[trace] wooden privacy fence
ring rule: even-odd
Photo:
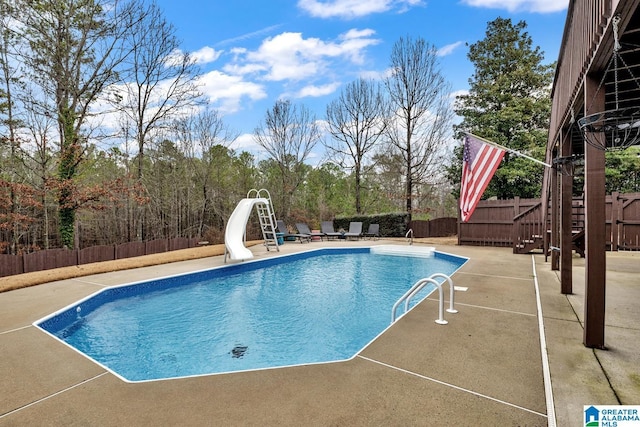
[[[535,208],[536,205],[540,204],[540,199],[524,199],[517,198],[508,200],[486,200],[480,201],[473,214],[468,222],[460,222],[458,226],[458,245],[488,246],[509,247],[513,246],[514,240],[512,235],[514,226],[514,218],[526,211]]]
[[[451,217],[445,217],[443,218],[438,218],[431,220],[419,220],[409,221],[408,228],[412,230],[414,238],[439,237],[456,236],[457,228],[457,218]]]
[[[481,201],[468,222],[458,224],[458,245],[476,245],[513,247],[515,252],[525,253],[532,249],[540,248],[543,234],[549,232],[550,217],[547,212],[546,219],[542,212],[540,199],[522,199],[517,198],[509,200],[497,200]],[[614,193],[607,196],[605,201],[607,248],[614,251],[625,250],[640,250],[640,193],[630,193],[626,194]],[[584,230],[585,221],[584,204],[582,198],[574,198],[572,205],[572,228],[575,234]]]
[[[627,194],[613,193],[611,196],[607,196],[605,204],[607,221],[606,230],[607,236],[611,237],[610,250],[640,250],[640,193],[631,193]]]
[[[106,245],[90,247],[78,250],[56,249],[42,250],[20,255],[0,254],[0,277],[70,266],[86,264],[96,262],[108,261],[132,257],[152,254],[193,247],[197,246],[200,239],[179,237],[170,239],[160,239],[144,242],[132,242],[116,245]]]

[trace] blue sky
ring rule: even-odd
[[[223,113],[227,124],[241,135],[232,147],[257,153],[252,137],[253,131],[278,98],[286,98],[310,108],[319,120],[323,118],[326,105],[338,95],[342,87],[360,76],[378,78],[387,71],[392,44],[402,36],[421,37],[439,49],[442,71],[451,84],[454,93],[467,90],[473,67],[467,58],[468,46],[484,38],[488,22],[500,17],[526,21],[534,44],[541,47],[548,63],[557,60],[569,0],[248,0],[242,1],[156,0],[166,17],[176,28],[183,49],[195,55],[203,71],[202,88],[214,107]],[[320,160],[320,150],[315,150],[315,162]]]

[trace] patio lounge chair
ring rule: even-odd
[[[314,237],[320,237],[321,241],[323,240],[326,235],[322,232],[315,232],[311,231],[308,225],[304,223],[296,223],[296,227],[298,232],[304,234],[309,234],[313,240]]]
[[[350,222],[349,229],[349,231],[344,234],[344,235],[346,239],[353,238],[360,239],[362,236],[362,222]]]
[[[289,233],[284,221],[280,220],[277,220],[277,224],[276,233],[283,233],[283,237],[285,240],[292,237],[297,240],[301,243],[305,242],[303,241],[310,242],[311,240],[311,235],[309,234],[298,233],[298,234],[293,233]]]
[[[366,238],[367,237],[371,238],[375,240],[375,239],[380,237],[379,232],[379,224],[370,224],[367,231],[362,235]]]
[[[336,232],[334,229],[333,222],[331,221],[323,221],[321,224],[321,232],[323,232],[328,239],[333,239],[341,237],[344,234],[340,232]]]

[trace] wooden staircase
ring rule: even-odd
[[[536,251],[540,251],[544,253],[545,247],[544,233],[548,236],[547,242],[549,242],[551,232],[547,228],[547,215],[543,215],[542,208],[542,203],[538,203],[514,217],[512,237],[513,241],[513,253],[518,254],[527,254]],[[582,257],[584,257],[585,245],[585,238],[584,221],[574,220],[572,235],[572,249]]]
[[[540,250],[544,251],[544,234],[546,227],[546,219],[543,215],[541,201],[516,216],[513,221],[513,229],[512,233],[513,247],[513,253],[518,254],[525,254],[530,253],[536,250]]]
[[[537,250],[544,251],[544,237],[540,235],[534,235],[527,238],[522,239],[514,248],[514,253],[519,254],[527,254]]]

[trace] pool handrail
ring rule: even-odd
[[[409,241],[409,245],[413,245],[413,230],[410,228],[405,235],[405,238]]]
[[[451,313],[455,313],[459,312],[454,307],[454,287],[453,282],[448,275],[441,273],[435,273],[428,277],[419,280],[402,296],[395,303],[392,308],[391,323],[394,323],[396,319],[396,312],[399,305],[404,301],[405,303],[405,312],[408,311],[411,298],[421,290],[429,283],[433,284],[438,288],[439,296],[439,317],[435,322],[439,324],[447,324],[448,322],[443,318],[444,306],[442,284],[434,278],[444,278],[448,283],[450,287],[450,306],[447,312]]]
[[[443,278],[448,282],[450,290],[450,302],[449,307],[446,311],[450,313],[459,313],[457,312],[459,311],[454,308],[454,295],[455,287],[451,278],[447,275],[443,273],[436,273],[429,276],[429,277],[433,279],[438,278]]]

